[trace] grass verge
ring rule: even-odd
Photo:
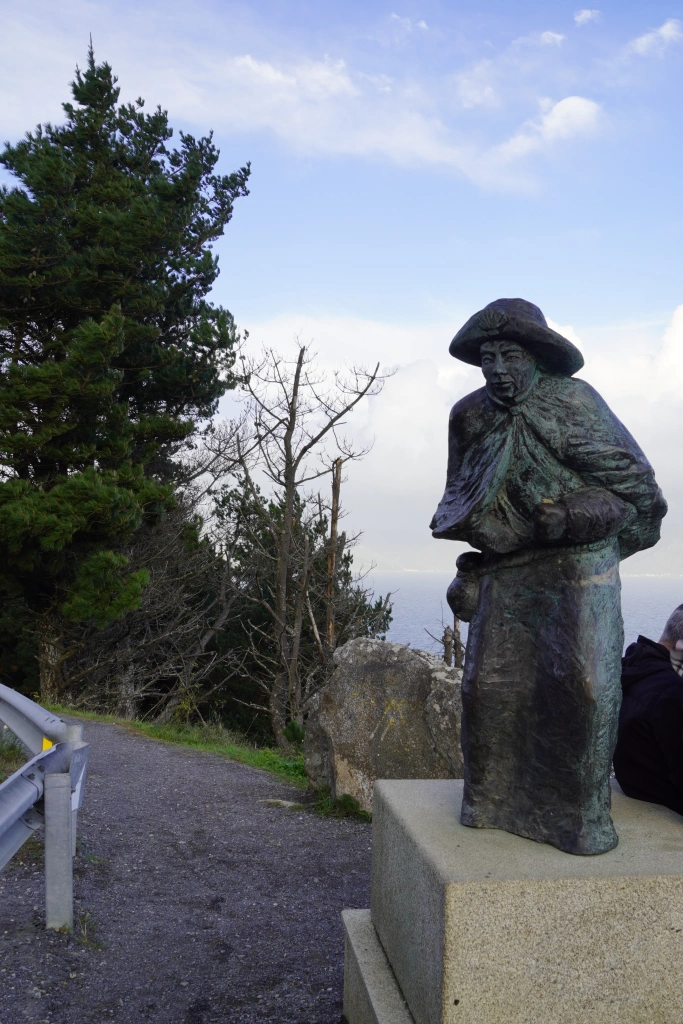
[[[306,786],[306,777],[303,753],[297,752],[288,753],[277,749],[250,745],[245,738],[218,725],[194,726],[177,724],[157,725],[145,722],[131,721],[113,716],[78,711],[58,705],[51,705],[49,710],[82,719],[118,724],[131,731],[158,740],[218,754],[232,760],[270,772],[289,784],[302,788]]]
[[[74,934],[79,944],[88,948],[95,950],[103,950],[103,943],[96,937],[96,922],[94,916],[90,910],[86,908],[82,908],[77,910],[74,923]]]
[[[8,778],[28,761],[30,757],[11,731],[5,726],[0,724],[0,784]]]
[[[34,831],[24,843],[20,849],[13,855],[10,864],[19,865],[26,867],[34,867],[42,864],[44,860],[44,844],[42,831]]]
[[[359,821],[372,822],[372,814],[362,809],[357,799],[347,793],[335,799],[332,798],[328,789],[324,789],[319,792],[316,802],[313,806],[316,813],[320,816],[330,816],[340,818],[352,818]]]

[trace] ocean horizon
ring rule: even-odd
[[[374,590],[376,597],[392,591],[393,619],[387,635],[388,640],[438,654],[442,651],[441,645],[431,637],[440,637],[445,626],[453,621],[446,600],[446,590],[454,574],[450,571],[431,571],[406,569],[399,571],[372,570],[365,582]],[[622,612],[624,620],[625,646],[636,640],[638,635],[642,634],[657,641],[670,614],[679,604],[683,604],[683,574],[622,574]],[[461,623],[462,639],[466,640],[467,626]]]

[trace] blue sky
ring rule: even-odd
[[[198,134],[214,128],[225,171],[252,160],[251,196],[240,202],[220,250],[222,273],[214,294],[258,340],[286,347],[296,332],[313,341],[326,366],[361,358],[399,366],[384,395],[356,419],[359,438],[376,437],[375,449],[363,465],[351,470],[345,492],[350,519],[365,532],[361,556],[386,568],[449,568],[455,551],[430,539],[426,526],[443,483],[447,407],[480,380],[447,357],[448,340],[466,317],[499,295],[520,295],[535,302],[584,348],[587,366],[580,374],[600,389],[649,454],[672,506],[664,541],[655,551],[627,562],[624,571],[683,572],[683,489],[677,466],[683,390],[682,152],[683,3],[607,3],[591,9],[563,3],[451,3],[305,2],[77,3],[37,1],[29,7],[1,2],[0,133],[11,140],[38,121],[57,118],[76,62],[83,62],[90,31],[98,59],[108,59],[118,74],[125,99],[141,96],[168,109],[172,125]]]

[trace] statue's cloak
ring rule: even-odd
[[[610,816],[609,776],[621,696],[620,669],[623,635],[620,601],[619,559],[656,543],[666,506],[644,453],[601,398],[585,381],[540,372],[529,389],[511,408],[495,402],[483,387],[457,403],[450,414],[447,488],[431,526],[436,537],[466,541],[483,553],[469,556],[448,594],[455,613],[470,622],[462,687],[465,778],[461,820],[471,826],[500,828],[580,854],[604,853],[618,842]],[[543,501],[561,504],[567,510],[568,535],[556,545],[538,543],[534,536],[534,509]],[[456,594],[465,594],[461,612]]]
[[[511,407],[496,403],[483,388],[468,395],[452,408],[449,425],[449,454],[446,489],[431,525],[435,537],[462,540],[485,552],[503,554],[534,546],[533,509],[543,500],[555,502],[575,492],[595,487],[609,492],[625,504],[619,516],[619,542],[621,559],[656,543],[666,506],[652,469],[638,444],[596,391],[583,380],[540,373],[528,392]],[[590,523],[585,523],[586,536],[590,533]]]

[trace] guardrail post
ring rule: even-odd
[[[73,928],[73,889],[71,777],[70,773],[46,773],[44,781],[45,832],[46,928],[50,929]]]
[[[83,725],[79,723],[68,724],[67,729],[67,737],[69,742],[79,742],[83,740]],[[74,808],[72,811],[72,857],[76,857],[77,847],[77,837],[78,809]]]
[[[77,814],[82,803],[89,748],[83,740],[83,725],[77,724],[69,725],[25,696],[0,683],[0,720],[27,746],[34,756],[25,766],[0,785],[0,870],[29,836],[45,820],[45,838],[46,928],[73,928],[73,860],[76,850]],[[44,803],[44,815],[39,809],[41,797]]]

